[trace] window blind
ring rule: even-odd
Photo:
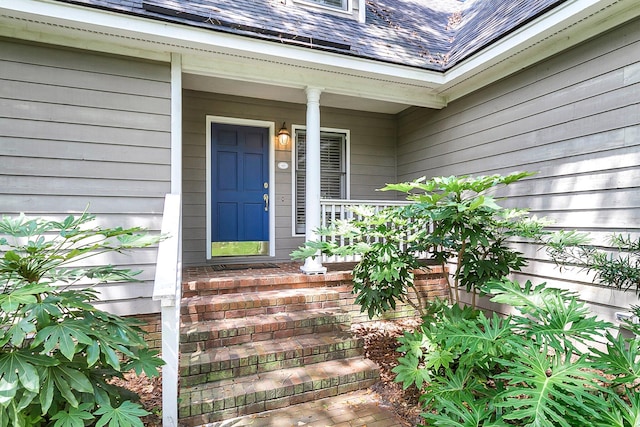
[[[321,132],[320,138],[321,186],[321,197],[328,199],[342,199],[346,197],[346,135],[342,133],[335,133]],[[302,235],[305,231],[305,206],[306,200],[305,196],[306,174],[306,134],[305,130],[298,130],[295,136],[296,146],[295,195],[295,232]]]

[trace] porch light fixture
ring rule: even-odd
[[[291,136],[288,130],[287,130],[285,122],[284,121],[277,135],[278,147],[281,150],[287,150],[289,146],[291,140]]]

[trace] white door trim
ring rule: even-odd
[[[207,115],[206,118],[206,259],[211,260],[211,237],[212,227],[211,220],[212,216],[211,193],[211,181],[212,175],[211,166],[211,124],[215,123],[268,128],[269,132],[269,199],[275,202],[275,169],[274,165],[275,151],[274,143],[275,135],[275,122],[220,116]],[[271,207],[269,210],[269,256],[275,257],[275,204],[271,203]]]

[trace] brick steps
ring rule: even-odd
[[[240,318],[222,319],[218,321],[194,323],[183,327],[180,339],[182,352],[192,352],[245,343],[292,337],[307,334],[315,334],[327,332],[344,330],[344,324],[350,324],[350,314],[338,309],[311,309],[304,311],[284,312],[266,315],[262,315]]]
[[[206,351],[183,355],[180,365],[180,372],[183,384],[187,386],[265,372],[302,366],[333,360],[356,357],[363,355],[363,339],[354,338],[349,332],[330,332],[319,334],[309,334],[300,336],[267,341],[252,342],[234,346],[210,349]]]
[[[257,413],[345,393],[368,387],[374,384],[379,377],[378,366],[373,362],[360,357],[323,362],[305,366],[268,372],[264,373],[183,388],[179,405],[181,425],[196,426],[248,414]]]
[[[221,281],[227,288],[217,293],[212,291],[212,282],[195,282],[182,302],[181,317],[180,401],[179,406],[180,425],[190,427],[274,409],[370,387],[379,377],[378,366],[363,357],[363,340],[353,337],[350,332],[351,314],[344,310],[353,304],[346,299],[353,299],[350,288],[336,281],[332,286],[319,286],[324,282],[314,277],[311,287],[299,287],[301,278],[297,278],[291,283],[276,283],[268,277],[265,288],[258,292],[246,291],[256,284],[256,280]],[[252,285],[232,289],[231,283]],[[205,292],[199,294],[201,286]]]

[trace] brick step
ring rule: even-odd
[[[180,424],[187,427],[196,426],[244,415],[256,413],[341,394],[369,387],[375,383],[379,377],[379,370],[375,363],[363,358],[353,358],[349,359],[335,360],[300,367],[267,372],[234,379],[182,388],[180,392],[179,412]]]
[[[180,344],[181,352],[186,353],[245,343],[279,339],[307,334],[315,334],[334,331],[348,330],[351,321],[350,314],[339,309],[314,309],[310,310],[279,313],[241,318],[226,319],[188,324],[181,328]]]
[[[183,324],[206,321],[244,317],[314,309],[336,308],[339,304],[340,290],[333,288],[313,288],[309,289],[296,289],[265,291],[248,293],[238,293],[219,295],[204,295],[182,298],[181,317]]]
[[[264,274],[253,276],[223,277],[212,277],[187,280],[182,284],[182,294],[186,297],[197,295],[213,295],[235,293],[252,292],[289,289],[304,289],[318,287],[329,287],[347,285],[351,284],[352,276],[350,271],[343,271],[329,272],[323,275],[307,275],[302,273],[294,274],[279,274],[277,269],[271,274]]]
[[[186,386],[212,382],[265,372],[296,367],[333,360],[357,357],[364,353],[363,347],[364,343],[361,338],[354,337],[348,332],[334,332],[328,333],[301,336],[213,349],[190,354],[183,354],[180,363],[180,374],[182,383]]]

